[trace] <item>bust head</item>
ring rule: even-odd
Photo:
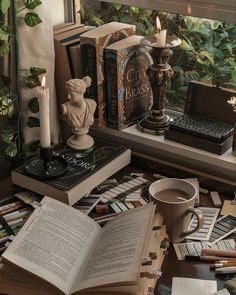
[[[83,96],[86,90],[91,84],[91,78],[88,76],[85,77],[81,79],[71,79],[67,81],[66,82],[65,86],[68,93],[68,96],[71,101],[75,101],[81,98],[83,98]]]

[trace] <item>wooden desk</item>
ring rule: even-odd
[[[233,277],[233,275],[215,276],[214,272],[209,270],[209,263],[205,262],[189,261],[178,261],[174,251],[173,246],[171,246],[164,260],[162,268],[162,277],[158,280],[157,285],[155,291],[155,295],[170,295],[171,293],[172,278],[177,276],[178,277],[198,278],[200,279],[217,280],[218,290],[222,289],[225,281]],[[0,199],[5,196],[10,194],[12,190],[11,181],[10,179],[5,179],[7,180],[0,181]],[[207,196],[201,195],[201,202],[203,202],[208,206],[212,205],[209,197]],[[235,238],[236,236],[234,233],[231,237]],[[132,173],[135,170],[132,168]]]

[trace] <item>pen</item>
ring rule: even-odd
[[[192,255],[194,256],[190,255],[186,255],[185,258],[185,260],[203,261],[217,261],[227,259],[229,258],[216,256],[206,255],[199,255],[201,256]]]
[[[27,208],[23,208],[23,209],[12,212],[7,214],[3,216],[4,218],[7,222],[20,218],[24,217],[30,213],[28,212],[32,212]]]
[[[0,238],[0,245],[3,244],[5,244],[8,240],[10,236],[8,235],[2,238]]]
[[[215,273],[218,274],[223,274],[236,273],[236,266],[232,266],[228,267],[224,267],[215,269]]]
[[[201,254],[204,255],[213,255],[217,256],[232,257],[236,257],[236,251],[230,250],[218,250],[214,249],[202,248],[201,250]]]
[[[19,209],[20,209],[25,206],[22,202],[21,204],[18,204],[5,209],[6,210],[2,210],[2,212],[0,209],[0,213],[1,215],[5,215],[7,214],[15,211]]]
[[[25,220],[24,218],[18,218],[18,219],[10,221],[9,223],[8,221],[8,224],[11,228],[14,224],[15,225]],[[0,230],[4,229],[4,228],[1,224],[0,226]]]
[[[1,206],[0,208],[0,212],[1,212],[9,208],[16,206],[23,203],[21,202],[23,201],[17,201],[15,202]]]
[[[217,261],[217,263],[210,264],[210,269],[222,268],[228,266],[236,266],[236,261],[224,261],[226,262]]]

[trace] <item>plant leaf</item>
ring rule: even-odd
[[[211,64],[214,65],[214,59],[213,55],[206,51],[201,51],[199,55],[202,60],[206,59],[204,58],[208,59]]]
[[[29,110],[33,113],[35,113],[39,112],[39,102],[37,97],[33,97],[30,101],[29,99],[28,106]]]
[[[14,102],[7,96],[3,96],[2,98],[1,96],[0,109],[0,115],[5,115],[3,116],[7,115],[8,117],[12,117],[12,116],[14,112]]]
[[[42,21],[37,13],[26,13],[24,18],[25,22],[28,26],[33,27],[41,23],[42,23]]]
[[[38,76],[47,72],[46,69],[37,67],[31,67],[30,70],[30,74],[31,72],[32,76],[38,77]]]
[[[231,71],[231,74],[233,82],[236,82],[236,69],[235,69]]]
[[[2,138],[5,143],[10,144],[14,139],[14,131],[10,129],[4,129],[2,132]]]
[[[35,76],[31,75],[25,78],[25,84],[28,88],[32,89],[36,87],[41,85],[39,78]]]
[[[211,24],[211,28],[214,30],[218,29],[221,25],[222,28],[222,23],[219,21],[213,21],[209,24]]]
[[[39,0],[25,0],[24,3],[26,8],[31,9],[33,9],[42,4],[43,3]]]
[[[15,142],[11,142],[7,147],[5,150],[5,154],[12,158],[13,156],[14,158],[17,154],[17,146]]]
[[[30,116],[27,121],[27,125],[31,128],[38,127],[40,127],[40,122],[38,118],[36,117],[34,117]]]
[[[9,45],[6,43],[5,43],[1,45],[0,48],[0,57],[3,57],[8,54],[9,50]]]
[[[0,28],[0,40],[3,41],[7,41],[9,37],[8,27],[7,27],[3,25],[1,25]]]
[[[118,11],[121,9],[122,5],[120,4],[113,4],[115,10]]]
[[[187,42],[184,40],[182,40],[181,47],[182,48],[185,50],[194,52],[195,50],[190,41],[188,42]]]
[[[0,0],[0,11],[4,14],[5,14],[10,6],[11,5],[10,0]]]
[[[140,8],[136,7],[130,7],[130,9],[134,15],[135,14],[138,15],[140,11]]]

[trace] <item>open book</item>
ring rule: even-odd
[[[93,220],[81,212],[67,205],[48,197],[44,197],[39,208],[36,208],[19,233],[2,256],[2,263],[0,267],[0,292],[6,292],[10,294],[111,294],[145,294],[144,289],[150,288],[150,282],[154,282],[153,277],[154,269],[161,266],[163,255],[155,255],[161,259],[151,263],[142,265],[144,258],[148,257],[150,252],[158,251],[161,241],[165,235],[165,229],[162,225],[163,219],[159,214],[155,214],[155,206],[151,203],[123,213],[116,218],[110,221],[102,228]]]

